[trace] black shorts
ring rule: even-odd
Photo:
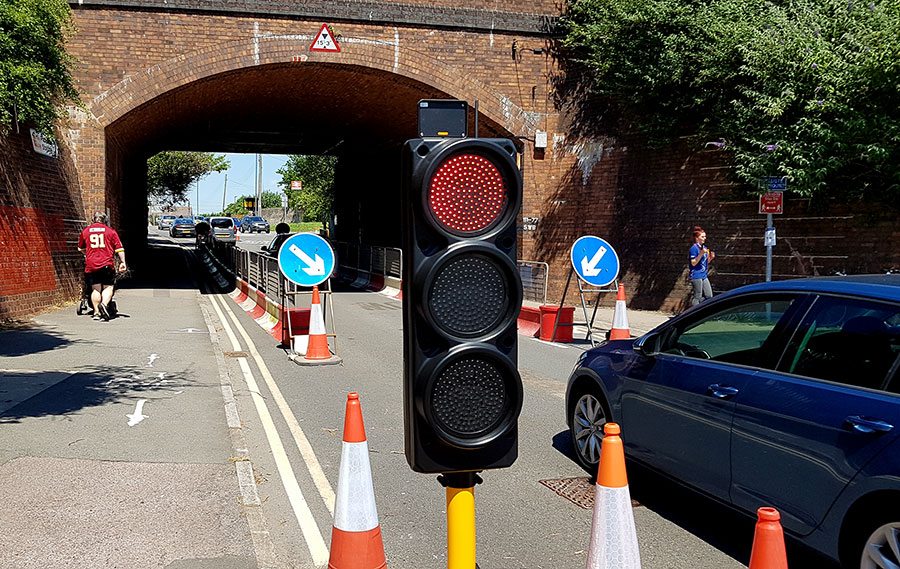
[[[85,273],[86,282],[90,285],[104,285],[111,286],[114,284],[115,276],[115,272],[111,266],[107,266],[92,272]]]

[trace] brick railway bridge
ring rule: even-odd
[[[0,138],[0,233],[28,245],[27,252],[1,261],[14,277],[0,293],[0,319],[75,297],[80,281],[81,260],[73,244],[91,211],[108,209],[130,252],[146,241],[146,159],[161,150],[337,155],[337,239],[389,246],[399,245],[399,147],[416,133],[416,101],[425,98],[457,98],[470,102],[470,134],[475,120],[473,104],[479,102],[479,136],[513,138],[521,150],[525,183],[520,258],[550,263],[550,300],[557,303],[568,271],[568,249],[577,237],[590,233],[608,239],[618,250],[632,307],[677,309],[687,295],[686,258],[691,225],[703,224],[718,255],[718,289],[760,279],[764,217],[756,216],[756,203],[721,200],[732,190],[724,153],[687,142],[664,151],[649,151],[636,136],[578,136],[584,130],[560,104],[554,88],[563,72],[552,54],[552,22],[561,12],[557,0],[485,0],[474,7],[458,0],[353,1],[223,0],[69,0],[77,29],[67,48],[79,60],[75,74],[85,107],[69,109],[69,120],[59,126],[59,156],[50,157],[35,153],[26,131]],[[836,218],[850,230],[859,216],[848,214],[813,222],[776,261],[776,275],[806,274],[847,260],[847,254],[808,256],[818,233],[834,238]],[[313,52],[309,48],[322,24],[330,25],[341,52]],[[535,132],[548,133],[547,148],[535,148]],[[897,220],[876,220],[877,238]]]

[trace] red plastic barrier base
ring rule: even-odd
[[[561,307],[557,305],[541,305],[540,310],[541,329],[540,339],[545,341],[564,342],[573,342],[573,337],[574,307],[567,306]],[[557,324],[557,313],[559,313],[559,320]],[[554,336],[554,327],[556,324],[556,332]]]
[[[538,308],[522,306],[517,322],[518,334],[527,336],[537,337],[541,327],[540,312]]]
[[[310,308],[289,309],[290,325],[290,331],[295,336],[309,334]],[[283,332],[281,340],[283,346],[290,346],[291,344],[287,322],[284,316],[284,311],[282,311]],[[280,322],[278,328],[281,330],[282,326]]]

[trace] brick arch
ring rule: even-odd
[[[173,58],[125,78],[93,99],[88,108],[101,127],[106,127],[133,110],[161,95],[196,81],[224,73],[273,64],[292,64],[300,66],[311,63],[372,69],[400,75],[410,80],[426,84],[455,98],[471,101],[478,100],[480,113],[515,136],[533,136],[537,123],[533,116],[527,113],[509,98],[473,78],[457,67],[444,64],[429,55],[393,41],[352,38],[342,38],[343,50],[339,53],[310,52],[306,49],[314,38],[304,35],[263,35],[234,41]]]

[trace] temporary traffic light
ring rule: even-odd
[[[243,207],[248,210],[255,210],[256,206],[256,198],[252,197],[243,197]]]
[[[517,369],[517,319],[522,299],[522,288],[517,266],[517,223],[522,197],[522,180],[513,143],[506,139],[452,139],[422,138],[406,141],[403,154],[403,177],[405,213],[403,279],[405,452],[412,470],[423,472],[469,472],[510,466],[517,457],[517,421],[523,401],[523,388]]]

